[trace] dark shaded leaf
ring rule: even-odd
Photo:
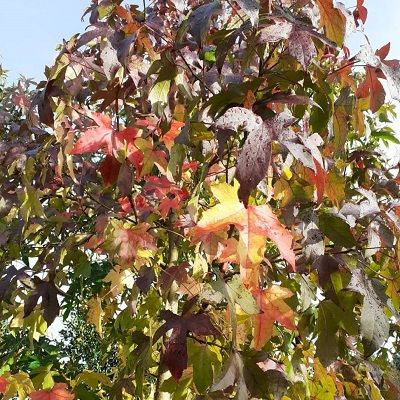
[[[210,28],[211,22],[211,18],[215,15],[221,11],[221,4],[219,0],[215,0],[211,2],[200,6],[190,14],[188,21],[188,31],[194,38],[200,47],[201,47]]]
[[[351,232],[350,227],[343,219],[332,214],[323,213],[319,217],[319,227],[324,234],[336,245],[348,248],[354,247],[357,243],[354,238]]]
[[[175,380],[178,381],[181,377],[184,369],[186,369],[188,361],[188,357],[186,339],[188,332],[192,332],[193,334],[202,336],[219,334],[219,332],[213,325],[210,318],[207,314],[186,314],[182,316],[177,315],[168,310],[162,310],[159,316],[167,322],[157,330],[154,336],[155,341],[169,330],[172,329],[172,333],[165,350],[163,361],[167,366]]]
[[[43,317],[47,323],[48,326],[52,324],[52,323],[59,314],[60,308],[57,297],[57,295],[59,292],[55,285],[52,281],[47,282],[35,277],[33,280],[35,285],[35,289],[33,294],[27,300],[24,305],[24,317],[27,317],[33,310],[41,297],[41,308],[43,312]]]

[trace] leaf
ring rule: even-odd
[[[8,400],[16,398],[18,395],[18,399],[23,400],[34,391],[34,387],[30,378],[28,374],[25,372],[20,371],[20,372],[14,374],[8,377],[9,383],[7,389],[2,398],[4,400]]]
[[[107,155],[105,159],[101,162],[99,169],[105,185],[107,186],[116,183],[118,178],[121,166],[121,163],[114,157],[110,155]]]
[[[273,24],[269,25],[266,27],[260,30],[260,37],[259,39],[261,43],[265,43],[276,42],[283,39],[288,39],[291,35],[294,28],[292,24],[284,19],[275,19]]]
[[[367,9],[364,5],[364,0],[357,0],[357,4],[355,12],[355,17],[363,22],[364,25],[365,23],[368,15],[368,11]]]
[[[44,390],[40,390],[30,393],[31,400],[73,400],[75,395],[68,391],[68,386],[64,383],[56,383],[52,389]]]
[[[234,303],[238,304],[241,308],[246,314],[251,315],[259,314],[260,310],[253,296],[250,291],[245,288],[242,283],[239,275],[235,275],[231,280],[226,283],[228,292]]]
[[[101,149],[105,148],[108,154],[112,154],[112,135],[113,131],[110,117],[106,115],[99,113],[91,113],[90,116],[97,125],[96,127],[93,127],[86,130],[77,141],[74,146],[70,153],[71,154],[81,154],[91,152],[95,152]]]
[[[308,209],[301,215],[303,223],[302,226],[302,233],[304,238],[302,243],[304,247],[303,246],[303,251],[305,256],[307,260],[314,260],[323,255],[325,251],[324,238],[322,233],[318,227],[318,219],[316,214],[314,210]]]
[[[272,141],[271,133],[265,124],[262,124],[261,129],[251,131],[244,144],[237,159],[236,175],[240,184],[240,188],[238,194],[240,199],[247,204],[248,198],[253,190],[255,189],[260,181],[265,178],[266,173],[270,164],[272,147],[271,145]]]
[[[96,330],[100,337],[104,336],[103,335],[102,325],[102,321],[104,313],[103,308],[102,310],[101,299],[98,297],[92,297],[87,303],[88,310],[87,315],[87,322],[95,325]]]
[[[259,1],[255,0],[236,0],[237,3],[244,12],[248,15],[253,26],[255,26],[258,24],[259,16],[259,7],[260,9]]]
[[[9,381],[5,378],[2,376],[0,376],[0,393],[5,393],[9,384]]]
[[[77,386],[82,383],[87,385],[91,387],[93,389],[97,389],[99,383],[106,386],[110,387],[112,386],[112,382],[111,382],[109,377],[103,373],[86,370],[84,370],[84,371],[80,373],[75,377],[75,382],[76,380],[75,386]]]
[[[43,313],[43,317],[47,323],[48,326],[50,326],[59,314],[60,308],[57,296],[59,292],[55,285],[53,281],[48,281],[50,282],[43,281],[39,278],[35,277],[33,280],[35,287],[34,293],[28,298],[24,305],[24,318],[30,315],[37,304],[39,299],[41,298],[41,309]]]
[[[338,334],[337,336],[338,326],[335,320],[335,316],[331,313],[331,309],[327,305],[333,301],[329,300],[326,300],[319,303],[318,308],[318,316],[316,324],[316,329],[318,333],[318,337],[316,343],[316,355],[320,360],[323,365],[330,365],[332,361],[336,360],[339,351],[338,346]]]
[[[199,393],[205,393],[213,381],[213,367],[214,355],[209,348],[208,345],[199,344],[195,343],[193,349],[191,356],[193,360],[193,378],[195,386]]]
[[[123,292],[125,287],[132,289],[135,282],[132,272],[128,269],[123,269],[119,266],[115,266],[106,276],[103,280],[106,282],[110,282],[110,291],[114,297]]]
[[[369,106],[370,110],[374,113],[378,111],[383,104],[385,100],[385,91],[382,84],[378,79],[378,77],[374,69],[367,67],[366,70],[365,80],[361,83],[357,89],[356,94],[357,98],[369,98]]]
[[[202,5],[195,9],[190,15],[188,21],[188,29],[189,33],[193,36],[199,46],[202,47],[206,36],[210,28],[211,23],[211,19],[213,16],[221,11],[221,4],[219,0],[215,0],[208,3]]]
[[[275,244],[281,252],[283,258],[287,260],[290,265],[295,269],[295,255],[291,247],[293,239],[290,233],[281,224],[268,205],[254,206],[248,206],[247,209],[239,201],[236,188],[224,183],[212,186],[212,191],[215,197],[219,200],[219,204],[204,212],[202,217],[195,228],[192,230],[195,240],[206,240],[207,236],[218,231],[225,230],[233,223],[239,231],[239,254],[241,266],[245,268],[249,268],[260,263],[263,258],[263,252],[266,237],[270,238]]]
[[[350,282],[347,287],[348,290],[356,291],[364,296],[363,306],[361,313],[360,328],[364,346],[364,353],[366,357],[368,357],[381,347],[389,336],[390,325],[389,320],[384,311],[382,303],[372,283],[361,269],[357,269],[352,272],[352,276]]]
[[[220,376],[215,383],[211,386],[210,391],[213,392],[220,391],[224,391],[230,388],[236,383],[236,400],[248,400],[249,396],[244,376],[244,365],[241,357],[239,353],[235,351],[227,362],[225,366],[222,370]]]
[[[254,289],[253,294],[262,313],[254,316],[253,315],[254,327],[253,344],[256,350],[261,350],[264,345],[272,336],[274,322],[277,321],[289,330],[296,330],[293,311],[283,300],[289,298],[294,294],[291,291],[281,286],[273,285],[266,289]]]
[[[334,147],[336,152],[340,152],[343,150],[347,140],[348,130],[348,120],[349,116],[345,110],[343,106],[336,106],[333,116],[333,123],[334,143]]]
[[[317,53],[315,46],[310,34],[307,32],[298,30],[294,30],[291,34],[289,40],[289,44],[288,51],[289,49],[289,54],[297,60],[305,71],[309,68],[314,58],[316,57]]]
[[[325,189],[325,193],[335,206],[339,206],[343,201],[346,197],[345,192],[345,185],[346,183],[344,177],[340,175],[336,169],[332,169],[328,174],[327,177]]]
[[[323,213],[319,215],[319,227],[321,230],[335,245],[343,247],[350,248],[354,247],[357,243],[354,237],[351,232],[350,226],[341,218],[332,214]]]
[[[254,113],[250,110],[239,107],[231,107],[223,116],[218,119],[214,125],[215,128],[223,132],[235,132],[241,129],[250,132],[240,153],[237,160],[236,176],[240,184],[239,195],[240,200],[247,204],[248,198],[251,193],[265,176],[269,166],[271,158],[271,146],[272,140],[276,135],[281,134],[283,127],[291,123],[290,116],[287,120],[281,116],[263,122],[262,118]]]
[[[212,323],[210,317],[206,314],[186,314],[182,316],[177,315],[168,310],[162,310],[159,316],[167,322],[157,330],[154,336],[154,342],[158,340],[162,335],[172,329],[172,333],[170,338],[168,341],[164,354],[163,361],[167,366],[175,380],[178,381],[181,377],[184,370],[187,366],[188,361],[188,357],[186,339],[188,332],[192,332],[196,335],[204,336],[209,335],[218,335],[219,333]]]
[[[98,113],[91,113],[90,116],[97,125],[82,132],[80,137],[76,142],[69,154],[75,154],[94,153],[102,149],[109,157],[118,158],[118,152],[122,151],[126,152],[126,156],[132,163],[137,168],[144,158],[142,154],[138,155],[139,151],[134,144],[139,135],[139,131],[135,128],[130,127],[118,132],[113,130],[110,117],[104,114]],[[105,172],[104,169],[108,167],[117,169],[115,160],[106,159],[107,164],[103,165],[103,171],[107,178],[109,173]],[[110,176],[114,176],[115,172],[113,171]]]
[[[110,223],[105,232],[107,239],[105,243],[105,248],[114,254],[124,262],[129,262],[135,259],[143,257],[144,258],[149,258],[152,252],[157,249],[152,235],[148,233],[149,225],[146,223],[141,223],[132,227],[128,224],[124,224],[120,221],[115,220]]]
[[[163,140],[168,150],[171,151],[172,147],[174,144],[175,140],[178,136],[182,127],[185,126],[185,123],[180,121],[172,120],[171,123],[169,130],[162,136],[162,140]]]
[[[315,0],[318,6],[320,11],[321,24],[324,28],[327,38],[335,42],[340,48],[343,44],[345,35],[346,25],[346,18],[339,9],[335,8],[333,4],[333,0]]]

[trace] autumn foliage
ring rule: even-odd
[[[345,43],[353,31],[362,29],[368,14],[363,0],[357,0],[351,11],[331,0],[210,0],[153,0],[144,8],[117,0],[93,0],[86,12],[89,29],[63,42],[54,65],[45,69],[47,79],[35,86],[25,80],[1,90],[0,135],[0,316],[4,334],[0,341],[0,391],[4,399],[60,400],[85,399],[288,399],[400,399],[400,377],[394,361],[399,347],[400,275],[400,182],[398,165],[384,155],[400,143],[389,124],[395,115],[390,99],[400,100],[400,62],[389,58],[390,43],[376,50],[367,42],[353,54]],[[72,361],[59,342],[46,338],[47,333],[76,315],[84,315],[81,325],[94,327],[101,352],[98,369]]]

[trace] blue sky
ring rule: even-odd
[[[39,80],[43,78],[44,65],[50,65],[56,53],[55,48],[64,38],[68,39],[74,34],[85,29],[86,23],[81,21],[81,17],[86,7],[90,4],[90,0],[1,0],[0,37],[0,63],[4,68],[9,70],[9,80],[14,81],[18,78],[19,74]],[[369,10],[369,14],[365,30],[374,48],[392,41],[391,57],[400,59],[400,0],[365,0],[365,4]],[[357,34],[350,41],[350,45],[354,50],[362,40],[362,35]],[[356,4],[356,0],[343,0],[348,7]]]

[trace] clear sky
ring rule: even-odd
[[[73,34],[84,31],[86,23],[81,21],[81,17],[86,7],[90,4],[90,0],[0,0],[0,63],[4,68],[9,70],[9,80],[14,81],[18,78],[19,74],[39,80],[43,78],[44,66],[51,64],[56,53],[55,48],[64,38],[69,39]],[[365,30],[371,41],[373,47],[381,46],[390,41],[392,42],[391,57],[400,59],[400,0],[365,0],[365,4],[369,11],[368,19]],[[357,34],[350,40],[350,44],[353,49],[357,48],[357,44],[363,40],[361,35]],[[356,0],[341,0],[349,7],[356,5]]]

